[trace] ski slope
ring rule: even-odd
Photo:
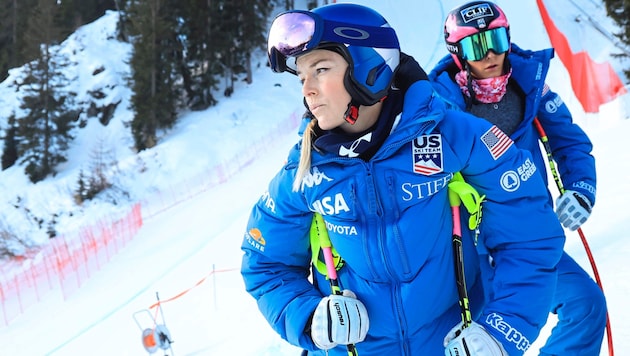
[[[261,316],[253,299],[245,293],[239,270],[241,254],[240,247],[249,210],[283,162],[289,147],[298,139],[295,131],[274,138],[247,167],[227,181],[147,219],[134,239],[66,300],[56,292],[27,310],[7,327],[0,327],[0,355],[54,356],[94,355],[147,355],[141,343],[141,330],[152,326],[152,318],[166,325],[174,342],[167,352],[157,351],[157,355],[197,355],[280,356],[299,355],[300,350],[282,341]],[[598,117],[584,115],[572,94],[566,72],[557,60],[553,65],[548,81],[552,88],[561,94],[594,142],[599,177],[597,206],[584,228],[600,270],[608,300],[616,351],[621,355],[630,351],[630,311],[625,306],[625,300],[630,293],[630,271],[623,267],[630,252],[630,235],[626,226],[630,218],[627,205],[630,196],[630,154],[625,143],[630,132],[630,120],[621,119],[626,115],[616,102],[608,105]],[[232,139],[221,142],[223,150],[237,152],[244,149],[262,120],[280,121],[293,112],[301,112],[299,81],[286,75],[270,75],[265,67],[257,69],[252,85],[242,90],[248,94],[241,96],[238,89],[229,104],[222,103],[207,120],[233,120],[234,114],[240,119],[222,133]],[[372,6],[384,15],[398,32],[404,51],[415,56],[427,69],[446,53],[442,41],[442,22],[446,12],[461,1],[366,0],[356,2]],[[541,49],[549,46],[534,0],[514,1],[496,1],[507,13],[511,23],[513,40],[523,48]],[[199,147],[213,144],[201,130],[179,126],[164,140],[172,146],[159,154],[164,155],[177,150],[179,141],[195,142]],[[591,269],[577,234],[568,233],[567,250],[587,271]],[[536,355],[540,340],[526,355]],[[543,332],[543,338],[555,320],[551,316],[549,324]],[[152,307],[159,297],[162,302],[160,310]],[[173,183],[186,178],[172,175]],[[260,98],[256,106],[252,105],[251,97]],[[602,355],[608,354],[604,345]]]

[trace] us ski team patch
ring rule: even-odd
[[[416,173],[426,175],[432,175],[443,171],[443,158],[441,136],[440,134],[432,134],[428,135],[425,135],[418,137],[414,140],[412,148],[413,150],[413,171]]]
[[[509,147],[513,144],[512,140],[496,126],[492,126],[488,131],[481,136],[482,141],[487,148],[494,159],[498,159],[501,155],[505,153]]]

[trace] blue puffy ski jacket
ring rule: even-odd
[[[573,190],[585,195],[593,205],[595,204],[596,188],[596,179],[595,158],[591,155],[592,144],[585,132],[573,122],[571,113],[560,97],[548,88],[545,82],[551,60],[555,54],[552,48],[538,51],[523,50],[513,43],[508,58],[512,68],[511,80],[515,81],[525,94],[525,109],[524,118],[517,129],[511,136],[518,147],[532,152],[534,161],[546,181],[545,158],[540,150],[538,134],[533,122],[537,116],[545,131],[565,189]],[[446,55],[428,75],[440,97],[461,110],[465,110],[464,97],[458,85],[451,76],[458,70],[451,55]]]
[[[322,297],[332,292],[325,277],[311,270],[311,252],[309,248],[309,231],[314,211],[322,214],[333,245],[346,263],[337,273],[342,288],[352,290],[367,308],[371,324],[366,340],[356,345],[361,356],[443,355],[443,338],[460,320],[452,248],[452,221],[446,186],[456,172],[462,172],[465,180],[485,196],[480,236],[476,246],[468,233],[464,238],[465,272],[475,319],[500,341],[511,355],[521,355],[536,338],[546,321],[556,278],[555,267],[562,253],[563,231],[550,205],[544,183],[528,152],[517,149],[507,137],[486,121],[457,110],[447,110],[445,104],[435,96],[428,81],[419,81],[410,87],[405,96],[403,112],[383,144],[369,161],[313,150],[311,169],[297,193],[291,188],[297,170],[300,142],[291,150],[286,164],[276,175],[253,208],[244,235],[242,269],[246,289],[257,301],[260,311],[278,334],[292,344],[310,350],[309,355],[326,355],[313,344],[308,331],[311,316]],[[348,355],[344,346],[337,346],[328,355]]]

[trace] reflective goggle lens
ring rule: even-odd
[[[272,69],[276,72],[281,72],[287,70],[286,59],[309,48],[308,44],[312,40],[315,33],[315,20],[312,15],[301,12],[290,12],[279,15],[273,22],[270,29],[268,39],[268,53]]]
[[[465,37],[459,43],[461,52],[460,56],[467,60],[478,61],[483,59],[487,54],[490,49],[497,54],[501,54],[507,52],[510,44],[506,28],[500,27]]]

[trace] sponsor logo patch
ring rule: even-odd
[[[336,233],[340,235],[354,235],[354,236],[358,235],[358,233],[356,227],[351,225],[339,225],[331,223],[327,221],[325,222],[326,226],[326,230]]]
[[[537,168],[533,162],[528,158],[515,170],[510,170],[503,173],[500,179],[500,184],[503,189],[508,192],[512,192],[517,190],[520,186],[521,182],[526,182],[534,175],[537,170]]]
[[[329,215],[335,215],[339,214],[343,212],[350,212],[350,209],[342,193],[338,193],[333,196],[326,196],[313,202],[313,211],[317,212],[324,216]]]
[[[261,231],[257,228],[252,228],[246,233],[245,238],[249,245],[250,245],[254,248],[262,252],[264,252],[266,243]]]
[[[522,182],[529,180],[532,176],[533,176],[537,169],[534,163],[528,158],[525,161],[522,165],[517,168],[517,171]]]
[[[275,202],[271,196],[270,195],[268,191],[261,196],[261,200],[264,204],[265,207],[275,214]]]
[[[452,172],[446,176],[425,182],[412,183],[410,182],[403,183],[401,186],[402,195],[401,197],[403,201],[410,201],[414,199],[423,199],[433,195],[445,188],[453,177]]]
[[[460,14],[465,23],[468,23],[472,21],[481,21],[485,24],[484,17],[493,17],[494,15],[492,9],[489,4],[485,3],[481,3],[483,4],[478,4],[464,9],[460,11]]]
[[[515,328],[505,321],[498,313],[492,313],[487,316],[485,321],[488,326],[493,328],[504,335],[505,339],[509,342],[515,344],[516,348],[521,351],[525,351],[530,348],[531,343],[526,336],[522,334],[519,330]]]
[[[517,190],[520,186],[520,182],[519,175],[514,171],[511,170],[506,172],[501,176],[500,180],[500,184],[503,189],[508,192],[513,192]]]
[[[573,183],[571,186],[574,188],[580,188],[585,190],[589,192],[594,195],[596,194],[596,190],[595,187],[590,184],[587,183],[582,181],[580,181]]]
[[[553,113],[557,112],[558,108],[563,105],[563,101],[560,97],[556,95],[551,99],[546,102],[545,103],[545,110],[549,113]]]
[[[416,138],[413,143],[412,147],[413,163],[413,171],[416,173],[426,175],[432,175],[443,171],[443,158],[441,136],[440,134],[432,134],[428,135],[424,135]]]
[[[339,155],[342,156],[346,156],[351,158],[358,157],[360,153],[356,152],[356,151],[358,147],[361,143],[362,141],[371,142],[372,136],[372,132],[371,132],[359,138],[354,141],[349,148],[346,147],[342,145],[339,149]]]
[[[317,167],[313,167],[311,172],[304,176],[301,187],[302,191],[304,191],[305,187],[311,188],[320,184],[324,181],[330,182],[334,180],[328,177],[324,172],[320,172]]]

